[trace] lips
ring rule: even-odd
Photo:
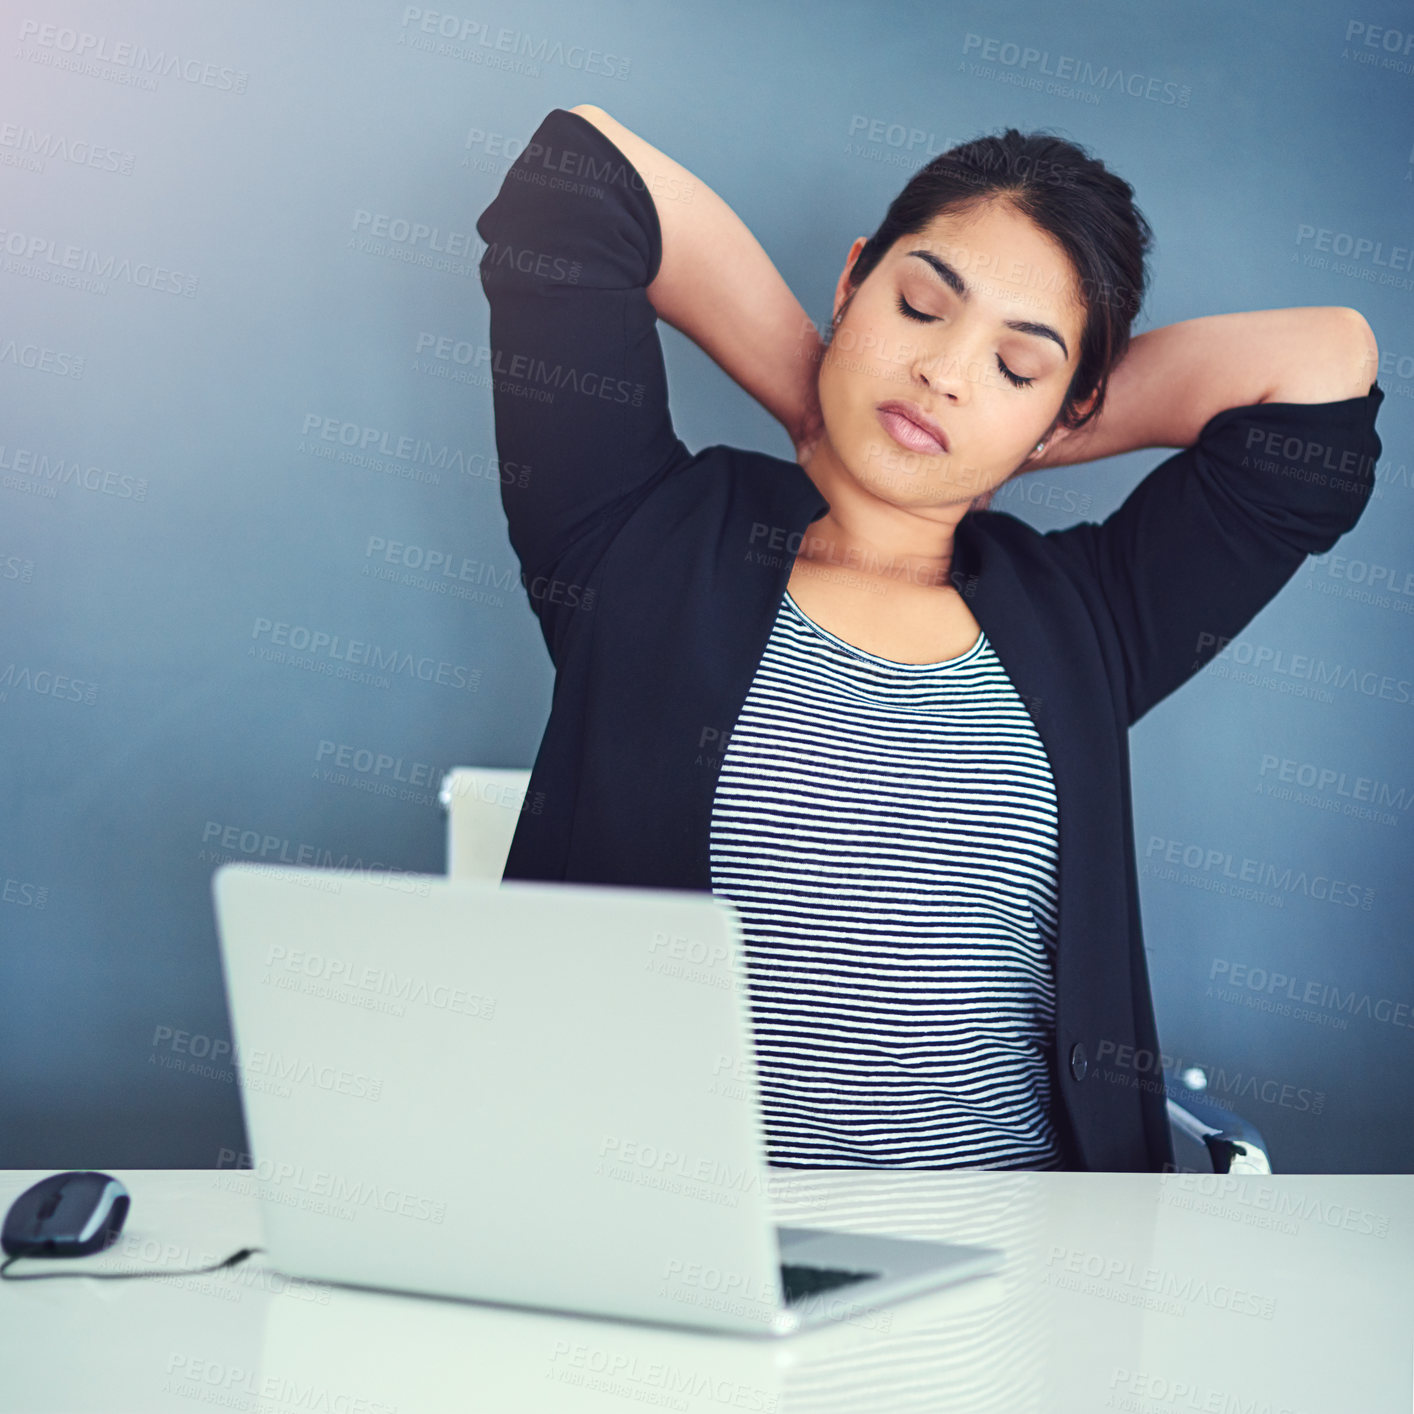
[[[891,399],[877,406],[877,414],[880,422],[893,439],[906,449],[926,455],[939,455],[949,451],[949,442],[943,429],[913,404]]]

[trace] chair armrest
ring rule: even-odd
[[[1268,1174],[1272,1172],[1264,1140],[1255,1126],[1183,1084],[1166,1076],[1165,1085],[1167,1108],[1171,1123],[1192,1138],[1205,1144],[1212,1159],[1214,1173]]]
[[[530,769],[456,767],[445,773],[438,796],[446,811],[447,871],[450,878],[500,883],[526,796],[531,773]]]

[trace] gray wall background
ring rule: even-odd
[[[1414,364],[1414,32],[1408,9],[1379,0],[1242,12],[1212,0],[1151,6],[960,3],[489,4],[438,10],[377,0],[194,4],[31,0],[0,19],[0,1167],[205,1167],[245,1145],[209,895],[211,870],[233,857],[443,871],[440,773],[455,764],[528,766],[549,712],[552,672],[507,541],[498,491],[476,217],[548,108],[595,101],[713,185],[752,227],[812,316],[823,323],[845,252],[928,155],[998,126],[1049,127],[1089,147],[1131,182],[1157,234],[1151,299],[1135,331],[1206,313],[1292,305],[1355,305],[1382,344],[1379,490],[1356,531],[1305,570],[1221,657],[1133,731],[1136,827],[1152,978],[1165,1051],[1262,1128],[1283,1171],[1414,1171],[1414,960],[1410,876],[1414,488],[1409,471]],[[692,448],[723,440],[791,457],[785,433],[689,341],[662,324],[678,432]],[[1028,477],[993,503],[1044,529],[1105,516],[1166,452],[1152,451]],[[280,624],[394,651],[411,666],[372,684],[268,657]],[[1355,671],[1351,685],[1314,690],[1284,666],[1298,653]],[[1285,881],[1254,898],[1222,890],[1251,858]]]

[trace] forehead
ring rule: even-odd
[[[966,301],[993,306],[1000,317],[1019,317],[1049,321],[1077,340],[1087,313],[1077,272],[1060,242],[1009,202],[995,199],[935,216],[922,231],[897,239],[889,258],[933,283],[946,283],[927,262],[909,253],[924,250],[949,266],[964,285]]]

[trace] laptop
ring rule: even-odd
[[[497,882],[231,862],[213,872],[212,891],[250,1153],[221,1152],[217,1184],[252,1188],[260,1204],[270,1262],[289,1275],[342,1284],[720,1332],[772,1336],[862,1317],[886,1304],[999,1270],[1005,1253],[995,1248],[774,1224],[738,914],[728,899],[697,891],[518,881]]]

